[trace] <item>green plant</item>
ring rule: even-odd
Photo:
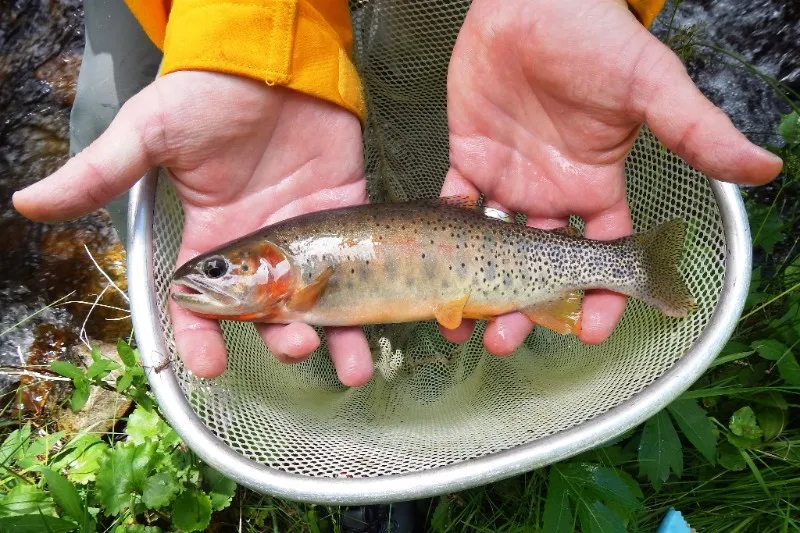
[[[63,433],[34,432],[30,423],[10,433],[0,447],[0,532],[13,526],[15,531],[96,531],[99,523],[103,530],[155,532],[170,528],[183,531],[201,531],[208,527],[212,513],[230,506],[236,487],[235,483],[199,461],[159,415],[153,400],[149,398],[138,354],[121,340],[117,350],[126,368],[116,383],[116,389],[133,397],[138,404],[127,418],[123,434],[109,441],[86,431],[66,440]],[[71,407],[77,411],[84,405],[91,385],[109,386],[101,380],[119,366],[94,350],[92,363],[86,371],[68,363],[53,362],[53,370],[73,380],[75,386],[71,399]]]

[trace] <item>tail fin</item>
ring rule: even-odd
[[[678,264],[682,254],[687,223],[680,219],[675,219],[661,224],[647,232],[631,236],[633,246],[641,257],[644,277],[637,284],[635,296],[654,306],[668,316],[683,317],[696,308],[695,302],[678,271]]]

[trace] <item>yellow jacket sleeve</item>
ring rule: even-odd
[[[182,70],[205,70],[240,75],[260,80],[270,85],[281,85],[334,103],[355,113],[363,122],[365,114],[362,89],[357,71],[352,61],[352,31],[347,0],[125,0],[128,6],[148,36],[163,53],[161,74]]]
[[[665,3],[665,0],[626,0],[630,9],[637,18],[645,27],[649,28],[653,21],[662,9]]]
[[[124,0],[148,36],[163,52],[162,74],[183,70],[207,70],[247,76],[271,84],[285,86],[339,105],[356,114],[363,122],[365,115],[362,87],[352,59],[352,29],[346,0]],[[630,9],[645,27],[649,26],[663,7],[665,0],[626,0]]]

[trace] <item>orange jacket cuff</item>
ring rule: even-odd
[[[643,25],[647,28],[649,28],[653,21],[663,8],[666,0],[626,0],[630,9],[641,23]]]
[[[263,81],[270,85],[281,85],[332,102],[356,114],[363,122],[365,114],[362,89],[358,73],[351,59],[352,47],[352,32],[347,1],[315,0],[173,0],[170,8],[163,7],[166,0],[125,0],[149,37],[164,53],[161,69],[161,75],[180,70],[204,70],[245,76]]]

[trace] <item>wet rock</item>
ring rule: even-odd
[[[65,163],[68,157],[69,113],[74,98],[83,47],[81,0],[10,0],[0,3],[0,107],[4,110],[0,130],[0,298],[0,365],[18,367],[51,357],[40,353],[58,331],[66,337],[62,347],[74,346],[81,335],[112,343],[131,332],[126,302],[116,290],[108,287],[106,279],[87,254],[87,248],[100,267],[122,290],[126,289],[124,251],[105,212],[100,211],[71,222],[56,224],[37,224],[22,217],[12,208],[11,197],[14,191],[45,177]],[[53,401],[45,384],[24,383],[22,407],[28,415],[34,416],[41,411],[40,403]],[[0,391],[13,389],[15,377],[0,375]]]
[[[62,407],[55,417],[59,431],[63,431],[70,435],[86,430],[96,433],[106,433],[111,431],[118,420],[125,415],[133,403],[123,395],[97,386],[91,386],[89,397],[84,407],[78,413],[74,413],[68,406]],[[93,361],[90,350],[84,344],[78,344],[71,349],[70,358],[77,360],[80,367],[87,368]],[[98,349],[104,357],[112,360],[123,367],[114,344],[90,341],[91,346]],[[120,369],[112,372],[103,380],[113,387],[116,379],[120,374]]]
[[[694,33],[693,42],[714,45],[740,56],[755,66],[759,71],[780,81],[800,93],[800,54],[797,47],[800,42],[800,4],[795,0],[759,0],[746,2],[741,0],[683,0],[678,6],[673,2],[668,3],[653,25],[652,32],[661,39],[673,38],[683,30],[691,29]],[[776,130],[780,113],[788,113],[789,107],[767,84],[737,61],[707,47],[693,46],[686,59],[687,70],[703,93],[730,116],[734,124],[754,142],[762,145],[779,140]]]

